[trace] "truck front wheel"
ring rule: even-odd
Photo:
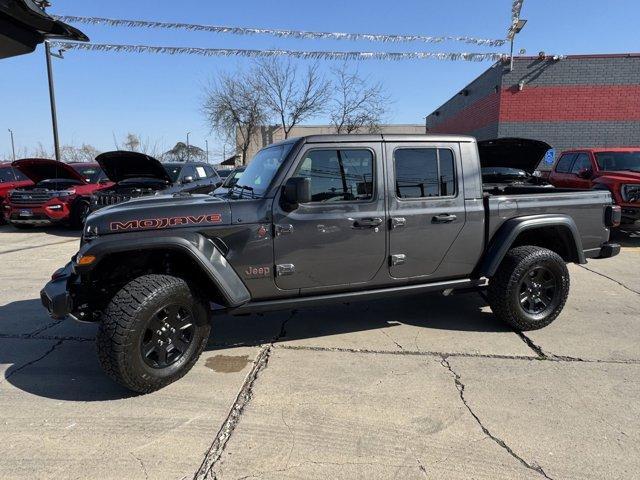
[[[548,249],[532,246],[515,247],[507,253],[494,277],[489,280],[488,299],[492,310],[497,317],[519,331],[536,330],[544,327],[553,322],[563,309],[568,296],[570,283],[568,270],[564,261],[559,255]]]
[[[165,275],[146,275],[137,278],[125,285],[113,298],[105,310],[97,336],[98,355],[102,367],[109,376],[128,389],[140,393],[147,393],[160,389],[185,375],[195,363],[206,345],[210,330],[207,311],[202,301],[197,298],[183,279]]]

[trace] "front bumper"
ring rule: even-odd
[[[73,280],[74,276],[71,262],[64,267],[55,272],[51,281],[50,280],[40,292],[41,301],[43,305],[47,310],[52,318],[57,319],[64,319],[72,313],[73,309],[73,298],[69,290],[69,283]]]
[[[636,222],[640,221],[640,207],[634,206],[621,206],[622,222],[623,224],[627,224]]]
[[[43,205],[15,205],[11,204],[6,206],[6,216],[9,223],[36,225],[47,225],[67,221],[70,217],[71,212],[68,204],[57,201],[53,201]]]

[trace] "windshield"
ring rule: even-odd
[[[163,164],[163,166],[165,170],[171,179],[172,183],[174,183],[178,180],[183,164],[167,163],[169,164]]]
[[[481,171],[483,176],[501,176],[522,177],[526,177],[529,175],[525,171],[520,169],[507,167],[483,167]]]
[[[99,167],[95,166],[91,166],[73,165],[72,167],[84,178],[87,183],[97,183],[104,176],[102,171]]]
[[[271,182],[286,156],[292,148],[293,143],[264,148],[257,153],[246,168],[236,186],[236,190],[241,187],[249,189],[254,196],[263,196],[266,192]]]
[[[3,167],[5,168],[0,168],[0,183],[12,182],[16,181],[15,180],[11,167]]]
[[[640,149],[639,151],[621,152],[606,152],[596,153],[596,159],[600,170],[605,171],[617,171],[628,170],[640,172]]]

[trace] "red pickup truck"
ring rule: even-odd
[[[598,189],[610,191],[615,203],[622,208],[622,224],[630,225],[640,221],[640,147],[625,147],[623,148],[591,148],[571,150],[563,152],[551,172],[549,180],[555,187],[586,189]]]
[[[3,213],[5,208],[5,203],[10,192],[15,189],[32,185],[31,181],[19,171],[13,168],[9,162],[0,162],[0,224],[4,224],[5,221]]]
[[[5,207],[6,220],[18,228],[27,228],[35,225],[66,224],[80,229],[89,210],[91,195],[98,190],[112,186],[97,163],[72,163],[68,164],[48,159],[24,159],[13,162],[12,166],[32,181],[33,185],[15,189],[10,192]]]

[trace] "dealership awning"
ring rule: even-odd
[[[0,59],[16,56],[33,52],[38,44],[42,43],[46,38],[65,39],[80,41],[88,41],[89,39],[83,32],[62,22],[55,20],[44,12],[34,0],[0,0]]]

